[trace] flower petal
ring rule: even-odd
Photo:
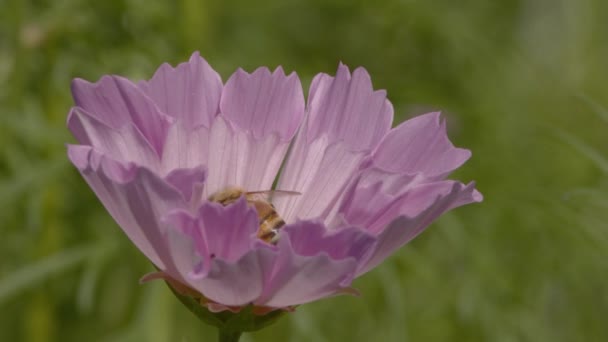
[[[127,79],[117,76],[104,76],[96,83],[91,83],[81,79],[74,79],[72,83],[72,92],[76,106],[82,108],[96,117],[102,122],[113,128],[119,128],[131,122],[140,131],[160,157],[164,142],[171,119],[159,111],[155,104],[139,89]]]
[[[172,209],[185,207],[186,203],[181,193],[162,179],[147,169],[133,164],[124,164],[111,159],[88,146],[69,145],[68,154],[72,162],[78,169],[111,215],[135,245],[159,268],[164,270],[173,268],[164,237],[165,227],[160,221],[160,216]]]
[[[237,186],[250,191],[267,190],[271,189],[288,147],[288,142],[282,142],[277,134],[270,134],[259,139],[255,138],[249,133],[234,128],[224,118],[222,113],[216,119],[211,128],[209,140],[209,154],[208,158],[209,180],[206,194],[207,196],[231,186]]]
[[[455,148],[449,140],[446,131],[445,121],[440,121],[440,113],[429,113],[406,121],[390,131],[382,141],[373,155],[373,162],[375,166],[387,171],[412,174],[420,172],[433,179],[441,179],[464,163],[471,155],[470,150]]]
[[[208,164],[210,172],[208,189],[206,196],[231,186],[238,186],[251,191],[270,190],[278,172],[291,139],[302,119],[304,107],[302,91],[297,75],[293,74],[286,77],[280,67],[272,75],[267,68],[260,68],[250,75],[239,69],[227,82],[222,95],[220,107],[222,113],[215,120],[210,130]]]
[[[410,241],[418,235],[443,213],[459,206],[474,202],[480,202],[482,198],[481,194],[475,190],[473,182],[465,186],[461,183],[452,181],[440,181],[440,182],[424,184],[416,187],[395,199],[392,203],[384,208],[381,215],[375,215],[376,221],[371,224],[370,231],[377,232],[378,242],[370,259],[357,272],[358,276],[370,270],[384,260],[396,250]],[[363,202],[358,202],[359,210],[362,210]],[[348,218],[349,214],[345,213],[346,220],[352,224]]]
[[[353,151],[372,150],[389,130],[393,119],[393,108],[391,104],[386,98],[385,90],[374,91],[369,74],[364,68],[357,68],[351,75],[346,65],[340,64],[335,77],[324,74],[317,75],[312,82],[308,101],[309,123],[306,133],[308,142],[325,134],[329,136],[329,142],[344,141]]]
[[[228,306],[241,306],[251,303],[260,296],[263,290],[265,281],[268,277],[276,258],[276,252],[268,245],[265,246],[260,244],[256,249],[252,250],[235,262],[230,262],[218,259],[213,262],[211,271],[204,278],[192,277],[188,279],[189,283],[208,298],[218,303]]]
[[[282,307],[301,304],[325,297],[346,293],[353,278],[353,272],[359,262],[367,256],[375,242],[375,238],[361,230],[354,228],[347,228],[335,233],[329,233],[321,223],[308,221],[301,221],[283,229],[278,243],[279,253],[274,268],[261,297],[255,301],[256,305],[275,307]]]
[[[384,91],[374,91],[368,73],[362,68],[356,69],[351,76],[347,67],[341,64],[335,78],[322,74],[317,75],[311,84],[308,105],[308,115],[303,126],[297,136],[278,183],[278,189],[298,191],[304,195],[291,198],[279,199],[275,204],[288,223],[297,219],[324,218],[332,205],[337,199],[364,159],[377,145],[383,136],[389,131],[393,115],[393,109]]]
[[[273,201],[278,211],[286,222],[294,222],[298,219],[326,218],[327,212],[338,198],[343,190],[366,156],[365,152],[351,152],[344,143],[337,142],[328,147],[326,138],[316,139],[311,145],[298,144],[294,146],[279,180],[277,188],[283,190],[288,190],[300,192],[300,196],[280,197]]]
[[[179,190],[185,200],[196,205],[200,200],[205,181],[207,178],[207,169],[203,166],[199,166],[194,168],[183,168],[175,169],[165,176],[164,180],[178,190]],[[199,198],[192,198],[198,194]]]
[[[377,215],[382,215],[386,207],[390,205],[398,196],[403,194],[415,186],[425,182],[426,180],[423,175],[419,174],[410,175],[408,174],[397,174],[391,173],[372,167],[358,171],[357,175],[342,194],[340,198],[334,202],[331,209],[326,218],[329,227],[333,229],[338,228],[344,224],[344,215],[348,215],[348,222],[364,227],[373,232],[372,223],[377,221]]]
[[[368,254],[370,247],[374,244],[376,240],[374,236],[366,231],[353,226],[345,227],[336,231],[328,230],[321,222],[315,221],[299,221],[293,224],[288,225],[280,230],[281,239],[288,238],[291,243],[291,247],[295,253],[304,256],[314,256],[323,253],[328,255],[335,260],[350,258],[361,260]]]
[[[203,260],[205,265],[200,271],[204,273],[209,271],[207,267],[212,259],[220,259],[230,262],[234,262],[252,249],[252,240],[254,240],[259,226],[257,213],[253,207],[248,205],[247,200],[243,197],[233,204],[226,206],[212,202],[206,202],[199,209],[196,217],[192,217],[187,211],[178,211],[170,213],[164,220],[175,229],[195,241],[196,252]]]
[[[178,121],[171,125],[168,132],[162,156],[162,167],[163,173],[167,173],[176,168],[192,168],[207,165],[209,149],[209,128],[201,125],[195,128],[189,127],[183,121]]]
[[[277,258],[277,270],[273,274],[270,282],[265,289],[262,297],[254,302],[256,305],[280,308],[288,306],[302,304],[323,298],[339,294],[349,285],[352,280],[354,271],[357,266],[355,259],[333,260],[325,254],[313,257],[305,257],[292,253],[285,253]]]
[[[201,267],[203,263],[207,263],[207,268],[209,268],[210,260],[205,260],[199,255],[198,251],[197,240],[190,236],[197,233],[197,226],[195,221],[184,215],[184,216],[165,217],[161,219],[168,227],[164,236],[167,242],[168,253],[174,266],[172,269],[162,269],[169,277],[169,279],[173,279],[177,280],[177,284],[182,284],[183,286],[178,285],[179,289],[186,294],[191,291],[191,296],[195,297],[194,295],[197,291],[193,286],[189,284],[189,279],[190,275],[196,267]],[[179,229],[175,229],[178,224]],[[190,233],[190,235],[184,233],[185,232]]]
[[[378,234],[393,220],[399,216],[415,217],[432,205],[440,198],[444,197],[456,187],[461,192],[456,192],[459,196],[455,196],[455,200],[467,200],[462,203],[458,202],[458,206],[482,200],[482,196],[474,189],[474,183],[469,184],[466,188],[461,182],[446,180],[432,183],[412,183],[396,194],[383,191],[380,182],[368,186],[359,181],[354,184],[354,190],[349,190],[341,204],[339,211],[342,217],[350,224],[366,227],[368,231],[374,234]]]
[[[290,141],[302,121],[304,110],[304,100],[303,93],[299,79],[295,72],[286,77],[280,66],[271,74],[267,68],[260,68],[250,74],[239,68],[229,79],[226,84],[221,97],[220,110],[231,123],[241,130],[251,132],[254,138],[259,139],[272,133],[278,134],[282,141]]]
[[[225,306],[233,306],[246,305],[261,295],[264,282],[272,268],[276,254],[276,248],[257,239],[258,220],[256,211],[243,198],[235,203],[224,207],[216,203],[208,202],[202,205],[194,217],[184,210],[173,211],[164,220],[171,228],[168,232],[169,250],[179,273],[170,275],[181,280],[190,287],[196,290],[212,301]]]
[[[89,145],[116,160],[127,162],[133,162],[139,165],[155,170],[159,170],[159,158],[155,151],[139,130],[134,127],[132,123],[127,123],[119,128],[113,128],[107,125],[98,119],[93,115],[78,107],[72,108],[68,117],[68,127],[79,142],[84,145]]]
[[[208,128],[219,110],[219,104],[222,88],[222,81],[218,73],[214,71],[211,66],[195,51],[188,62],[180,64],[174,68],[166,63],[160,66],[150,81],[141,81],[138,85],[156,104],[164,113],[183,121],[184,127],[195,128],[202,125]]]

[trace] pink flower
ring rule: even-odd
[[[178,292],[196,297],[212,311],[236,310],[249,304],[269,310],[288,307],[350,291],[352,280],[373,268],[420,233],[441,214],[453,208],[483,199],[472,183],[466,185],[445,178],[470,157],[470,151],[453,147],[438,113],[423,114],[392,129],[393,109],[384,91],[374,91],[368,73],[360,67],[351,74],[346,66],[340,64],[335,77],[320,73],[313,80],[306,106],[298,75],[285,75],[280,67],[273,72],[263,67],[249,74],[239,68],[224,85],[219,75],[196,52],[189,61],[175,68],[164,63],[150,80],[135,83],[118,76],[104,76],[95,84],[77,78],[71,85],[75,103],[68,117],[68,126],[80,144],[67,146],[70,159],[129,238],[161,272],[155,275],[169,281]],[[277,214],[286,222],[271,243],[257,237],[261,219],[252,202],[244,197],[225,205],[207,200],[212,195],[235,186],[251,191],[271,190],[282,166],[276,189],[299,192],[291,196],[277,196],[272,200]]]

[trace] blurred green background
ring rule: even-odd
[[[214,341],[216,331],[200,323],[175,300],[162,282],[138,285],[139,277],[153,268],[129,242],[67,160],[64,144],[73,141],[64,124],[71,101],[69,83],[74,76],[94,80],[111,72],[137,79],[150,77],[161,62],[179,63],[197,49],[225,79],[240,65],[250,71],[260,65],[297,70],[306,87],[316,72],[334,72],[338,62],[367,67],[376,88],[386,88],[399,120],[434,109],[442,110],[448,120],[450,136],[456,145],[472,149],[473,157],[453,178],[476,181],[486,200],[445,215],[419,238],[354,284],[363,294],[360,298],[338,297],[303,306],[270,329],[244,336],[245,341],[608,341],[608,86],[608,2],[604,0],[411,0],[372,2],[345,0],[282,1],[0,0],[0,341]]]

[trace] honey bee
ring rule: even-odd
[[[272,203],[268,200],[270,196],[295,195],[300,195],[300,192],[279,190],[255,191],[250,191],[237,187],[230,187],[215,193],[209,197],[209,201],[216,202],[226,206],[235,202],[241,197],[244,196],[247,202],[255,208],[258,214],[259,224],[259,228],[257,233],[257,237],[269,243],[276,243],[278,240],[278,235],[279,229],[285,225],[285,221],[280,217]]]

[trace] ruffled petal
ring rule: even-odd
[[[174,268],[173,267],[164,236],[166,229],[160,221],[161,216],[170,210],[186,207],[186,203],[182,194],[176,189],[147,169],[133,164],[124,164],[111,159],[89,146],[69,145],[68,154],[71,161],[75,165],[111,215],[135,245],[159,268],[165,270]]]
[[[393,202],[398,196],[403,194],[415,186],[426,182],[426,178],[421,174],[394,174],[372,167],[359,171],[356,177],[349,184],[338,200],[334,201],[329,212],[326,217],[327,226],[333,229],[338,228],[345,223],[345,213],[348,213],[348,222],[364,227],[373,232],[372,223],[376,221],[377,216],[383,214],[385,208]]]
[[[302,91],[299,80],[294,73],[286,77],[279,67],[272,75],[266,68],[260,68],[250,75],[239,69],[228,81],[223,92],[220,107],[222,112],[213,122],[209,135],[208,165],[210,170],[207,196],[231,186],[237,186],[252,191],[270,190],[286,153],[289,142],[302,119],[304,107]]]
[[[482,195],[474,188],[475,184],[473,182],[465,186],[461,183],[452,181],[439,181],[441,182],[423,184],[413,188],[405,193],[387,202],[380,212],[368,212],[368,216],[374,218],[372,222],[367,222],[370,232],[377,233],[378,243],[374,246],[374,251],[368,262],[359,268],[358,275],[365,273],[377,265],[399,248],[409,242],[419,234],[443,213],[459,206],[474,202],[482,201]],[[344,213],[346,221],[352,224],[356,224],[357,218],[351,214],[357,211],[365,211],[364,205],[370,202],[371,198],[360,198],[351,204],[351,208],[346,209]]]
[[[163,112],[182,121],[185,127],[192,129],[202,125],[208,128],[219,110],[219,102],[222,90],[222,81],[220,75],[195,51],[188,62],[182,63],[174,68],[166,63],[160,66],[150,81],[141,81],[138,85],[156,104]]]
[[[132,162],[138,165],[146,167],[152,170],[159,170],[160,161],[158,156],[152,147],[139,130],[134,127],[132,123],[128,123],[118,128],[113,128],[107,125],[98,119],[93,115],[78,107],[72,108],[68,117],[68,127],[72,133],[81,144],[93,146],[97,150],[109,156],[113,159],[125,162]]]
[[[298,76],[294,73],[286,76],[280,66],[271,74],[267,68],[260,68],[250,74],[239,68],[229,79],[226,84],[221,97],[220,110],[231,123],[241,130],[250,132],[254,138],[259,139],[273,133],[277,134],[283,141],[290,141],[302,121],[304,110],[304,100],[302,88]]]
[[[341,64],[335,78],[324,74],[317,75],[311,84],[308,105],[308,115],[303,126],[297,136],[278,183],[278,188],[282,190],[291,190],[301,192],[302,196],[279,199],[275,204],[288,223],[296,219],[325,218],[331,206],[338,198],[363,161],[378,144],[383,136],[389,131],[393,116],[393,109],[384,91],[374,91],[368,73],[362,68],[356,69],[351,76],[347,67]]]
[[[375,243],[376,239],[373,235],[362,229],[355,227],[344,227],[337,231],[328,230],[323,224],[317,221],[299,221],[280,230],[280,239],[284,237],[289,239],[291,247],[295,253],[304,256],[314,256],[323,253],[329,255],[332,259],[336,260],[348,258],[353,258],[358,261],[364,259],[369,252],[371,246]]]
[[[430,113],[409,120],[390,131],[383,139],[370,158],[363,163],[356,179],[335,203],[327,217],[329,227],[335,227],[343,224],[345,217],[344,208],[349,208],[347,221],[356,224],[367,227],[371,231],[375,231],[385,228],[378,222],[378,216],[391,217],[386,213],[396,199],[402,197],[411,189],[421,184],[435,182],[445,178],[451,171],[460,166],[470,157],[470,151],[453,147],[446,134],[445,122],[440,122],[440,113]],[[399,209],[392,208],[398,211],[391,214],[398,215]]]
[[[174,211],[161,219],[167,227],[165,234],[168,252],[174,267],[170,269],[162,269],[161,275],[165,274],[169,276],[168,278],[177,280],[179,288],[173,288],[186,294],[190,293],[194,298],[197,291],[189,282],[189,278],[191,274],[195,269],[203,267],[203,263],[206,263],[207,270],[210,266],[210,260],[203,259],[199,254],[201,237],[197,236],[198,232],[197,222],[193,220],[187,215],[177,215],[178,211]]]
[[[246,305],[261,295],[265,278],[271,270],[277,253],[275,247],[264,243],[256,238],[258,227],[258,219],[256,211],[243,198],[232,204],[225,207],[216,203],[208,202],[202,205],[195,216],[191,216],[187,211],[175,211],[169,214],[164,221],[173,229],[169,229],[170,252],[180,274],[170,276],[183,280],[186,284],[214,302],[227,306]]]
[[[345,293],[352,282],[354,271],[361,260],[367,256],[375,242],[375,238],[365,232],[355,228],[347,228],[335,233],[329,233],[321,223],[308,221],[301,221],[281,229],[281,236],[278,243],[279,253],[271,275],[267,280],[266,286],[262,295],[254,304],[271,307],[284,307],[301,304],[329,296]]]
[[[211,128],[209,140],[209,154],[208,158],[209,180],[206,195],[207,196],[231,186],[238,186],[249,191],[270,190],[288,147],[288,142],[282,142],[279,136],[275,134],[270,134],[259,139],[254,137],[249,133],[233,127],[221,114],[216,119]]]
[[[175,229],[195,242],[196,254],[203,260],[199,268],[193,267],[193,275],[204,277],[209,271],[212,259],[220,259],[229,262],[235,262],[252,248],[252,241],[255,241],[256,234],[259,226],[257,213],[253,207],[248,205],[247,200],[243,197],[227,207],[217,203],[207,202],[200,207],[196,216],[192,216],[186,211],[178,211],[170,213],[164,220]]]
[[[262,293],[264,285],[275,262],[278,254],[269,245],[260,245],[243,256],[235,262],[229,262],[219,259],[214,261],[210,271],[204,278],[196,277],[190,277],[188,280],[192,286],[213,301],[228,306],[240,306],[249,304],[255,301]]]
[[[172,120],[164,114],[160,112],[154,103],[138,88],[130,80],[117,76],[104,76],[96,84],[80,79],[74,79],[72,83],[72,92],[76,106],[82,108],[96,117],[100,121],[113,128],[120,128],[125,125],[131,123],[140,131],[159,156],[161,155],[168,128]]]
[[[323,135],[328,135],[330,143],[337,141],[343,141],[354,151],[368,151],[374,149],[385,134],[389,131],[393,118],[393,106],[386,98],[385,90],[374,91],[369,74],[364,68],[357,68],[351,75],[346,65],[340,64],[335,77],[321,73],[313,79],[308,100],[309,122],[306,132],[307,140],[311,141]]]
[[[471,155],[469,150],[454,147],[447,136],[445,121],[440,120],[440,113],[429,113],[406,121],[390,131],[382,141],[373,154],[373,163],[377,167],[390,172],[413,174],[422,173],[432,179],[441,179],[464,163]]]
[[[198,166],[193,168],[181,168],[175,169],[165,176],[164,180],[180,192],[185,200],[191,203],[191,206],[197,206],[201,199],[202,193],[208,172],[206,167],[202,166]]]
[[[372,184],[366,184],[361,176],[349,188],[340,204],[339,214],[347,223],[364,227],[373,234],[378,234],[393,220],[399,216],[415,217],[432,205],[441,197],[445,197],[455,187],[462,191],[463,197],[454,197],[458,199],[466,199],[470,201],[458,205],[481,201],[483,196],[474,189],[474,183],[469,184],[466,188],[462,183],[449,180],[435,182],[431,183],[417,182],[418,178],[413,178],[411,183],[402,188],[399,192],[385,191],[382,180]]]
[[[358,170],[359,166],[366,156],[364,152],[351,152],[344,143],[336,143],[327,147],[327,140],[322,138],[315,140],[311,145],[297,144],[293,147],[286,166],[281,175],[277,188],[281,190],[290,190],[300,192],[299,196],[280,197],[273,201],[278,211],[286,222],[294,222],[298,219],[326,218],[327,213],[332,204],[336,201],[354,173]]]

